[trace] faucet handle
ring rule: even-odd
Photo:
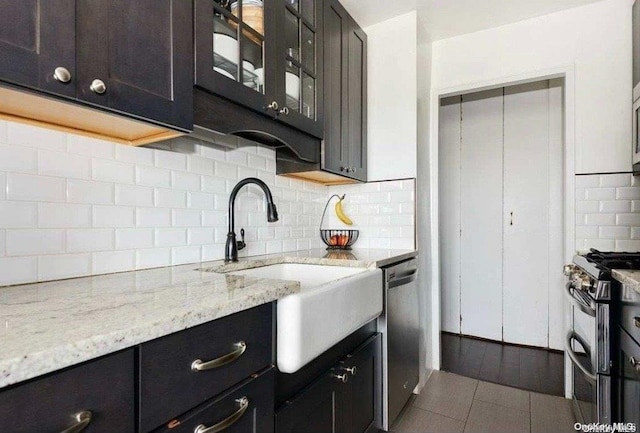
[[[240,250],[244,249],[246,247],[245,238],[245,232],[244,228],[241,228],[240,232],[241,240],[239,241],[237,241],[237,249]]]

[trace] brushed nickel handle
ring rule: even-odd
[[[344,167],[341,166],[340,169],[340,171],[347,171],[348,173],[348,168]]]
[[[347,368],[348,367],[343,367],[342,370],[343,370],[350,373],[352,376],[356,376],[357,372],[357,367],[355,366],[354,366]]]
[[[98,94],[104,94],[106,91],[106,86],[104,82],[102,80],[98,79],[94,79],[91,84],[90,86],[90,90],[95,93]]]
[[[57,67],[54,71],[53,78],[59,82],[65,84],[70,82],[71,80],[71,74],[69,70],[63,67]]]
[[[289,115],[289,111],[288,107],[286,107],[282,108],[279,112],[279,113],[284,115],[287,116]]]
[[[192,371],[197,372],[209,370],[217,368],[228,364],[238,359],[246,351],[247,345],[243,340],[239,342],[234,344],[235,349],[231,352],[223,356],[210,361],[205,362],[197,358],[191,365]]]
[[[266,108],[271,109],[275,111],[278,111],[279,107],[277,101],[272,101],[271,103],[266,106],[268,107]]]
[[[347,374],[343,374],[339,375],[333,374],[332,376],[337,379],[343,383],[347,383],[348,381],[348,376]]]
[[[358,170],[357,169],[356,167],[352,167],[352,173],[354,173]]]
[[[220,422],[212,426],[207,427],[203,424],[198,425],[194,430],[194,433],[216,433],[225,430],[230,427],[238,421],[245,413],[249,406],[249,401],[246,396],[236,400],[239,405],[239,409],[234,413],[227,418]]]
[[[78,433],[83,431],[90,423],[92,419],[92,411],[85,410],[72,415],[75,421],[74,425],[62,431],[61,433]]]
[[[640,328],[640,317],[634,317],[633,319],[633,323],[636,327]]]
[[[510,226],[513,226],[514,225],[513,220],[513,216],[514,212],[510,212]]]

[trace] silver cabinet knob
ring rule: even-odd
[[[640,317],[634,317],[633,319],[633,323],[636,327],[640,328]]]
[[[640,373],[640,361],[639,361],[634,357],[633,356],[629,358],[629,360],[630,364],[635,368],[636,372]]]
[[[94,79],[91,84],[90,86],[90,90],[95,93],[98,94],[104,94],[106,91],[106,86],[104,82],[102,80],[98,79]]]
[[[88,427],[91,422],[92,418],[92,411],[84,410],[73,415],[74,423],[72,426],[62,431],[61,433],[79,433],[83,431]]]
[[[278,110],[279,106],[277,102],[278,101],[272,101],[268,106],[267,104],[267,108],[276,111]]]
[[[287,116],[289,115],[289,111],[288,107],[286,107],[282,108],[279,112],[279,113],[284,115]]]
[[[340,169],[340,171],[347,171],[348,173],[348,168],[344,167],[341,166]]]
[[[53,78],[59,82],[65,84],[70,82],[71,80],[71,74],[68,69],[67,69],[63,67],[57,67],[54,71]]]
[[[343,383],[347,383],[348,381],[348,376],[347,374],[343,374],[339,375],[334,374],[333,377],[337,379],[341,382]]]
[[[342,371],[343,370],[349,373],[353,376],[356,376],[357,371],[357,367],[355,366],[351,366],[353,367],[342,367]]]

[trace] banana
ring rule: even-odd
[[[341,221],[347,225],[352,225],[353,223],[351,219],[345,215],[344,210],[343,212],[342,200],[343,202],[345,196],[343,194],[342,198],[341,196],[335,206],[335,212],[337,216]]]

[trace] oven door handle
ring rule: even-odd
[[[569,331],[566,337],[565,347],[567,353],[573,364],[577,366],[586,377],[589,381],[596,385],[597,382],[597,378],[595,374],[587,369],[580,361],[577,355],[574,351],[572,347],[572,341],[575,340],[582,346],[585,351],[587,356],[591,358],[590,348],[586,342],[577,334],[573,331]]]
[[[584,313],[592,317],[596,317],[596,307],[595,302],[591,299],[587,296],[589,295],[579,296],[579,291],[573,288],[570,281],[565,284],[565,290],[571,302]]]

